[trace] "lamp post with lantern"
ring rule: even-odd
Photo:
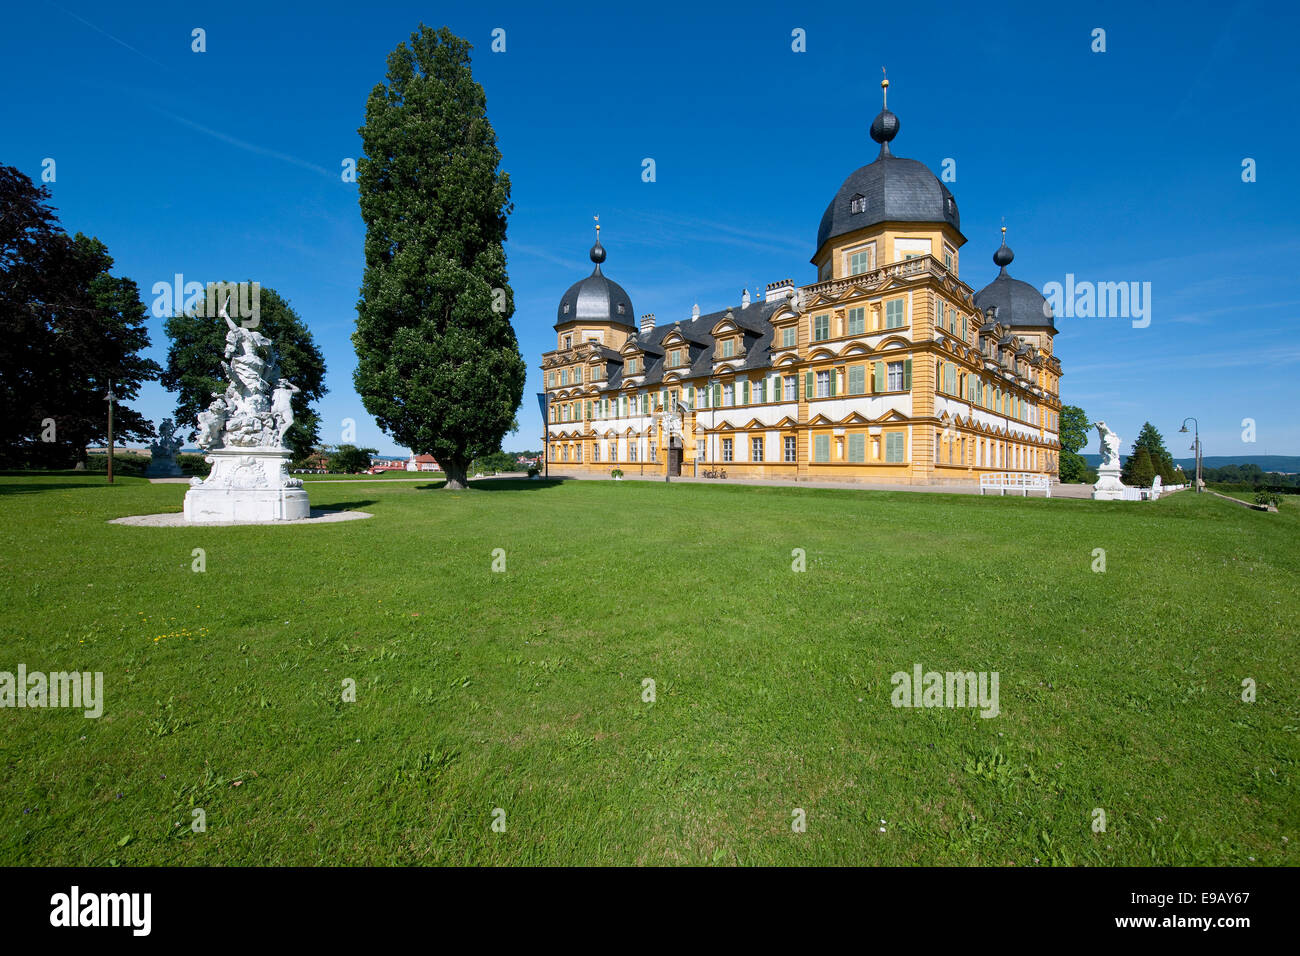
[[[1195,455],[1195,491],[1199,494],[1202,490],[1202,453],[1199,438],[1199,424],[1194,417],[1189,417],[1184,420],[1179,433],[1188,433],[1187,422],[1193,422],[1194,443],[1192,449]]]

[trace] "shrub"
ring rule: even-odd
[[[610,471],[611,478],[615,478],[615,479],[623,477],[623,472],[620,468],[615,468]]]
[[[177,463],[184,475],[206,477],[210,473],[211,467],[203,454],[177,454],[176,459]]]

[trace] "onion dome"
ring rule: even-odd
[[[588,255],[595,266],[591,274],[573,285],[565,292],[557,309],[557,325],[572,321],[611,323],[634,329],[633,310],[630,296],[620,285],[603,275],[600,265],[606,260],[606,251],[599,239],[599,226],[597,226],[597,238]]]
[[[1026,282],[1012,278],[1006,271],[1014,258],[1014,252],[1006,245],[1004,225],[1002,244],[994,253],[993,260],[1000,270],[998,276],[974,296],[974,305],[984,314],[989,307],[997,306],[997,321],[1005,327],[1044,329],[1056,332],[1050,307],[1045,298],[1035,287]]]
[[[819,251],[827,241],[863,228],[890,221],[905,222],[946,223],[960,231],[959,211],[952,193],[922,162],[893,156],[889,146],[900,130],[900,120],[887,106],[873,119],[869,136],[882,147],[876,160],[852,173],[843,183],[824,213],[818,230],[816,247]],[[888,80],[883,80],[882,87],[887,93]]]

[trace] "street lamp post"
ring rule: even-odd
[[[109,380],[108,389],[105,398],[108,404],[107,432],[108,446],[107,473],[107,483],[114,483],[113,465],[114,451],[113,416],[113,411],[115,400],[115,395],[113,391],[112,380]]]
[[[1188,417],[1184,421],[1180,430],[1181,434],[1188,431],[1186,426],[1188,421],[1193,422],[1194,445],[1192,446],[1195,456],[1195,491],[1199,494],[1202,490],[1202,459],[1201,446],[1199,440],[1199,424],[1194,417]]]

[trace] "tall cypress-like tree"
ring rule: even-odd
[[[486,111],[486,96],[470,71],[470,44],[443,27],[435,31],[423,26],[388,57],[387,81],[374,87],[368,99],[357,178],[362,217],[366,226],[365,267],[354,342],[359,361],[353,380],[365,406],[387,433],[414,452],[432,454],[447,475],[447,489],[463,489],[472,459],[498,449],[505,434],[515,428],[526,370],[510,320],[514,310],[503,247],[510,204],[509,176],[499,170],[500,154]]]
[[[1125,468],[1131,471],[1136,464],[1136,460],[1141,449],[1146,449],[1152,468],[1153,476],[1159,474],[1165,484],[1176,482],[1176,477],[1173,460],[1165,445],[1163,438],[1159,431],[1148,420],[1143,426],[1133,445],[1134,452],[1125,463]],[[1125,483],[1138,484],[1136,480],[1131,482],[1124,476]],[[1142,487],[1148,486],[1152,483],[1148,480]]]
[[[1127,474],[1122,476],[1124,483],[1133,487],[1147,488],[1152,485],[1156,474],[1149,451],[1146,446],[1138,446],[1134,454],[1130,456],[1125,463]]]

